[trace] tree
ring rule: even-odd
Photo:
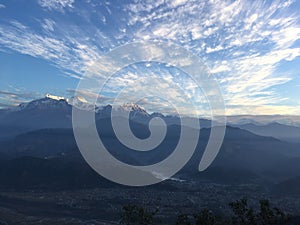
[[[271,208],[268,200],[261,200],[260,203],[260,211],[257,216],[258,218],[259,224],[278,225],[284,224],[288,224],[290,220],[289,216],[282,212],[280,209],[276,208]]]
[[[248,200],[245,198],[240,199],[242,200],[238,200],[234,202],[229,203],[229,205],[232,210],[234,214],[232,218],[232,224],[237,225],[256,225],[257,223],[255,214],[253,209],[248,206]]]
[[[176,224],[177,225],[192,225],[192,223],[189,215],[187,214],[181,214],[177,217]]]
[[[154,218],[157,213],[158,213],[158,209],[155,210],[150,212],[143,207],[134,205],[127,205],[123,207],[123,212],[121,217],[120,224],[125,225],[153,225],[154,223]]]
[[[242,199],[229,203],[229,205],[233,213],[231,217],[226,218],[218,216],[208,209],[203,209],[193,214],[182,214],[177,216],[176,225],[288,225],[290,221],[290,216],[286,214],[277,208],[271,208],[269,200],[260,200],[259,202],[260,206],[258,211],[249,206],[247,198],[242,198]],[[145,208],[134,205],[128,205],[123,207],[123,211],[121,219],[120,224],[125,225],[152,225],[157,224],[157,220],[155,217],[158,211],[157,209],[153,211],[146,210]]]
[[[195,222],[196,225],[216,225],[223,224],[221,218],[215,215],[208,209],[202,209],[198,214],[194,214]]]
[[[179,215],[177,218],[176,225],[223,225],[224,223],[224,222],[221,217],[215,215],[208,209],[202,209],[201,211],[192,215],[184,214]]]
[[[287,215],[277,208],[271,208],[268,200],[260,200],[260,211],[256,213],[254,211],[251,207],[248,206],[247,198],[243,198],[243,199],[233,202],[229,204],[234,214],[232,218],[232,224],[235,225],[282,225],[289,224],[289,216]]]

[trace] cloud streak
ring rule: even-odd
[[[211,68],[211,72],[218,77],[228,106],[239,105],[239,109],[233,107],[229,112],[261,113],[261,105],[274,104],[272,109],[276,109],[276,104],[286,101],[277,93],[267,90],[274,86],[283,84],[293,79],[293,77],[276,73],[279,62],[291,61],[300,56],[299,48],[292,45],[300,38],[298,21],[299,15],[289,13],[288,8],[293,2],[274,1],[270,4],[263,1],[250,3],[249,1],[208,1],[200,5],[197,1],[190,1],[183,5],[173,5],[171,1],[166,1],[167,8],[163,2],[150,8],[141,3],[137,6],[133,3],[128,9],[131,13],[131,24],[139,26],[136,33],[137,38],[144,39],[150,36],[157,38],[163,37],[180,43],[204,59],[205,63]],[[279,111],[282,112],[284,107],[278,106]],[[248,108],[249,104],[253,107]]]
[[[78,78],[101,56],[113,48],[132,41],[155,39],[162,39],[171,41],[188,49],[201,58],[219,82],[230,113],[260,113],[273,110],[282,113],[285,109],[290,112],[292,106],[283,106],[287,100],[271,88],[283,84],[294,79],[292,75],[279,73],[278,69],[282,63],[294,60],[300,56],[300,48],[297,42],[300,38],[299,14],[293,11],[293,1],[261,1],[251,2],[244,0],[217,0],[195,1],[176,0],[141,1],[130,3],[123,2],[119,8],[111,2],[102,2],[92,1],[88,4],[73,0],[38,0],[42,10],[51,11],[45,17],[39,20],[40,31],[27,24],[12,19],[7,23],[0,24],[0,47],[4,50],[8,48],[17,52],[45,59],[65,71],[66,76]],[[118,91],[125,84],[130,84],[134,78],[130,75],[117,78],[111,86],[112,94]],[[148,91],[155,90],[157,84],[166,90],[166,95],[178,96],[178,101],[180,105],[180,97],[171,87],[167,88],[153,82],[152,85],[147,84]],[[53,11],[65,12],[70,19],[65,21],[56,19]],[[195,102],[201,101],[194,96],[198,93],[193,87],[186,94],[193,97]],[[181,79],[178,84],[194,87],[192,82],[187,79]],[[144,70],[137,69],[136,74],[142,79]],[[173,79],[175,75],[163,73],[168,79]],[[140,90],[137,84],[134,91]],[[80,21],[80,25],[74,21]]]
[[[73,8],[73,3],[74,5],[75,0],[38,0],[38,2],[40,5],[40,6],[49,10],[57,10],[62,12],[64,8]]]
[[[13,91],[0,90],[0,108],[4,107],[10,107],[19,105],[20,103],[27,102],[33,99],[40,98],[41,96],[40,94],[33,92],[28,92],[16,89],[15,87]]]

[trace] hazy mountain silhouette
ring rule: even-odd
[[[277,136],[283,133],[295,133],[290,135],[294,138],[299,128],[275,123],[263,126],[252,124],[245,124],[243,129],[227,126],[225,138],[220,152],[210,168],[202,173],[197,172],[198,166],[210,134],[210,120],[200,119],[201,130],[197,147],[194,155],[178,176],[193,176],[203,180],[210,180],[216,182],[243,182],[265,178],[273,182],[281,181],[299,176],[300,166],[298,162],[300,145],[295,143],[289,143],[269,136]],[[2,141],[0,141],[0,160],[11,160],[0,168],[4,177],[7,171],[6,167],[19,163],[19,157],[28,161],[34,160],[33,165],[37,162],[47,165],[52,170],[51,165],[73,171],[69,164],[76,163],[87,166],[78,150],[73,133],[71,121],[72,106],[64,99],[59,100],[44,98],[10,109],[1,109],[0,114],[0,128]],[[168,116],[158,113],[149,114],[137,105],[127,104],[116,110],[128,110],[130,117],[130,128],[134,135],[140,138],[147,138],[150,134],[148,123],[154,117],[161,117],[167,125],[167,134],[162,143],[156,148],[147,152],[139,152],[128,148],[119,141],[113,130],[110,116],[113,109],[111,105],[95,108],[96,123],[99,135],[104,144],[114,157],[126,163],[137,165],[149,165],[161,161],[172,153],[179,140],[181,129],[179,116]],[[19,172],[23,169],[29,171],[33,177],[41,176],[32,169],[27,167],[20,168]],[[17,176],[23,176],[22,174],[12,173],[12,177]],[[128,120],[120,116],[119,120]],[[71,171],[69,176],[76,176]],[[261,136],[253,133],[255,132],[260,132]],[[254,129],[252,133],[246,130]],[[196,128],[188,127],[191,131]],[[272,131],[271,135],[265,134]]]
[[[300,127],[298,127],[287,125],[282,124],[275,122],[264,125],[258,125],[250,123],[237,126],[239,127],[246,130],[250,131],[253,133],[264,136],[271,136],[285,141],[296,142],[300,143]]]
[[[23,103],[16,107],[7,109],[0,109],[0,139],[5,140],[10,139],[20,134],[36,130],[48,128],[72,128],[72,105],[65,99],[58,100],[47,97],[35,100],[28,103]],[[130,119],[135,122],[146,124],[154,117],[162,117],[167,125],[180,124],[180,118],[176,116],[165,115],[158,113],[149,114],[142,108],[135,104],[124,104],[124,105],[117,107],[116,110],[121,111],[129,111]],[[85,106],[87,107],[81,106],[85,110],[94,110],[95,114],[96,120],[107,119],[111,117],[111,113],[113,109],[111,105],[100,107],[93,107],[90,105]],[[210,121],[205,119],[200,119],[201,127],[210,127]]]
[[[255,173],[259,177],[268,177],[276,181],[299,175],[300,167],[298,160],[292,160],[300,157],[299,148],[299,144],[292,144],[269,137],[262,137],[238,128],[227,127],[226,135],[220,152],[216,159],[212,165],[213,170],[205,171],[209,174],[214,174],[214,179],[219,178],[222,180],[246,180],[249,178],[253,178]],[[18,136],[13,140],[0,143],[2,154],[12,159],[23,157],[35,157],[49,159],[61,158],[67,161],[82,162],[83,160],[77,146],[71,129],[44,129],[23,134]],[[165,139],[159,147],[148,152],[139,152],[129,149],[120,143],[108,126],[104,135],[99,132],[103,142],[114,156],[121,161],[135,165],[147,165],[160,161],[168,156],[174,149],[178,141],[180,130],[180,126],[172,125],[168,127],[168,132]],[[182,174],[198,174],[197,169],[210,133],[210,129],[201,129],[198,145],[192,158],[182,171]],[[136,133],[147,135],[148,127],[142,124],[136,123],[131,126]],[[207,179],[208,175],[204,173],[204,179]],[[220,173],[216,173],[215,170],[220,170]],[[106,124],[111,123],[105,119]],[[218,177],[217,174],[224,174]]]

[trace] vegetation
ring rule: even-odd
[[[120,224],[123,225],[154,225],[156,220],[155,219],[155,215],[157,214],[158,210],[159,209],[157,209],[153,211],[149,211],[142,207],[134,205],[127,205],[123,207],[123,212],[121,216]]]
[[[277,208],[271,208],[270,204],[268,200],[262,200],[258,203],[260,203],[260,210],[256,213],[250,206],[249,208],[247,200],[248,199],[244,198],[240,200],[229,204],[234,214],[231,220],[231,224],[238,225],[279,225],[290,224],[290,216],[287,215],[279,209]]]
[[[261,200],[259,203],[260,206],[258,210],[254,210],[253,208],[249,206],[246,198],[229,203],[229,207],[232,213],[226,216],[222,216],[214,214],[211,210],[207,209],[203,209],[198,212],[191,214],[181,214],[177,216],[176,225],[286,225],[291,224],[290,216],[286,214],[276,207],[272,208],[268,200]],[[123,207],[123,211],[120,224],[125,225],[150,225],[159,224],[156,215],[158,214],[158,210],[153,211],[149,211],[142,207],[134,205],[128,205]]]

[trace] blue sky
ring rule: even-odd
[[[200,57],[218,82],[225,100],[227,114],[300,114],[300,2],[296,0],[281,1],[217,0],[190,1],[184,0],[130,1],[112,0],[0,0],[0,108],[42,97],[46,93],[62,96],[71,97],[85,71],[102,55],[117,47],[134,41],[157,40],[168,41],[183,47]],[[116,92],[136,78],[172,77],[172,85],[148,81],[146,90],[160,86],[165,90],[165,94],[176,97],[174,103],[184,106],[184,99],[180,99],[180,93],[175,88],[180,85],[194,102],[205,108],[200,92],[186,76],[173,68],[155,64],[149,66],[145,64],[125,69],[116,76],[116,80],[110,84]],[[168,112],[169,105],[160,100],[149,99],[142,102],[143,107]],[[145,88],[145,83],[133,86],[129,91],[139,91]],[[106,91],[108,100],[113,94]],[[88,94],[82,93],[86,99]]]

